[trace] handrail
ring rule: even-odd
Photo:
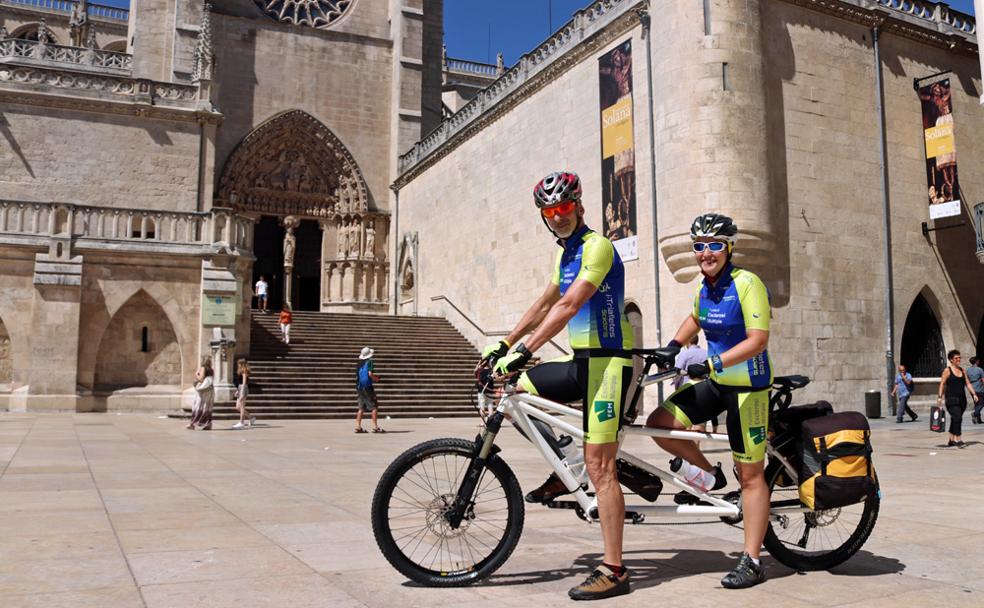
[[[445,295],[431,296],[431,301],[436,301],[443,300],[481,334],[486,337],[503,336],[510,334],[504,330],[489,332],[484,330]],[[565,355],[570,353],[553,340],[551,338],[548,342]]]

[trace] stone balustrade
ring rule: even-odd
[[[129,73],[132,68],[132,55],[127,54],[80,47],[59,45],[30,40],[8,38],[0,41],[0,62],[9,63],[19,61],[35,65],[39,62],[50,64],[54,67],[81,66],[89,66],[119,73]]]
[[[2,3],[21,6],[39,10],[59,13],[70,14],[78,2],[71,0],[2,0]],[[128,23],[129,13],[128,9],[93,3],[88,3],[88,15],[90,19],[103,19],[109,21]]]
[[[445,66],[448,71],[479,75],[479,76],[494,77],[498,75],[498,65],[482,63],[463,59],[447,58]]]
[[[874,0],[877,5],[921,19],[936,25],[947,26],[967,34],[976,34],[976,21],[974,16],[954,10],[944,3],[922,0]]]
[[[224,248],[234,252],[249,253],[253,236],[253,219],[235,215],[231,209],[214,208],[209,212],[179,212],[77,205],[73,204],[0,200],[0,244],[42,244],[44,240],[53,237],[71,238],[78,248],[105,248],[116,249],[123,244],[126,249],[173,250],[174,246],[191,252]]]

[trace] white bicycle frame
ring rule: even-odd
[[[583,442],[584,433],[580,423],[582,411],[524,392],[507,392],[501,399],[496,409],[510,417],[536,447],[542,456],[569,490],[589,521],[595,520],[597,501],[589,496],[571,472],[566,462],[556,455],[544,436],[530,420],[535,418]],[[628,435],[728,442],[728,435],[652,428],[638,425],[629,425],[622,428],[618,436],[619,448],[617,457],[660,478],[665,486],[685,491],[709,504],[701,505],[684,505],[626,504],[625,511],[642,514],[735,517],[740,516],[740,509],[736,504],[697,490],[676,475],[658,468],[624,451],[621,446]],[[646,376],[638,389],[676,376],[678,372],[674,370]],[[783,513],[806,512],[806,508],[797,505],[772,509],[771,518],[778,519]],[[769,445],[766,450],[771,458],[778,459],[795,478],[796,472],[790,463]],[[561,416],[574,416],[580,421],[576,426],[562,420]]]

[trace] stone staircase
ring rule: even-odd
[[[278,314],[253,311],[251,320],[250,389],[247,408],[259,419],[299,419],[303,418],[354,419],[357,401],[355,383],[358,354],[364,345],[375,349],[375,373],[381,378],[375,385],[381,417],[459,417],[475,415],[471,394],[474,378],[473,369],[480,354],[446,319],[433,317],[399,317],[363,314],[294,312],[289,347],[280,341]],[[230,419],[239,417],[232,402],[218,402],[214,410],[215,419]]]

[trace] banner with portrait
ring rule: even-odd
[[[929,213],[931,220],[961,214],[960,191],[957,172],[950,87],[950,79],[946,78],[917,88],[922,107],[922,116],[924,135]]]
[[[611,240],[623,261],[638,259],[638,239],[637,235],[633,121],[631,39],[599,58],[600,103],[602,176],[603,234]]]

